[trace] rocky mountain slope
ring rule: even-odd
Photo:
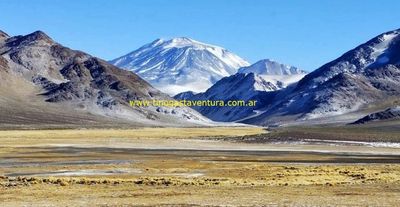
[[[230,100],[257,101],[256,106],[248,107],[193,107],[198,111],[205,116],[216,121],[238,121],[255,115],[260,112],[258,110],[269,104],[272,98],[276,95],[276,91],[280,90],[297,81],[301,78],[305,76],[306,72],[295,67],[282,64],[266,59],[257,62],[251,66],[239,68],[238,73],[222,79],[216,83],[205,92],[190,96],[186,95],[185,99],[194,100],[222,100],[226,102]],[[183,93],[173,97],[177,99],[182,99]]]
[[[383,111],[378,112],[370,114],[352,123],[353,124],[363,124],[375,121],[386,121],[396,119],[400,119],[400,106],[396,106],[398,107],[389,108]]]
[[[202,106],[193,108],[210,119],[216,121],[223,121],[227,122],[239,120],[254,114],[257,109],[265,104],[274,94],[268,92],[273,92],[279,89],[273,84],[266,81],[254,73],[249,73],[245,74],[241,73],[236,73],[238,74],[223,78],[206,91],[187,98],[190,100],[205,100],[224,101],[226,104],[229,101],[243,101],[248,102],[249,100],[256,101],[256,106],[248,107],[250,106],[242,106],[206,107]],[[180,97],[174,97],[178,99]]]
[[[129,106],[129,100],[170,99],[170,98],[130,71],[122,70],[100,59],[80,51],[72,50],[57,43],[40,30],[27,35],[10,37],[4,32],[0,32],[0,82],[1,122],[5,124],[16,124],[21,123],[28,124],[52,123],[52,121],[62,124],[64,118],[69,124],[108,123],[123,123],[143,125],[157,125],[208,122],[205,118],[189,108],[176,108],[160,109],[156,107],[139,108]]]
[[[110,61],[110,63],[117,66],[134,72],[157,88],[171,95],[175,95],[183,91],[203,92],[213,84],[222,78],[236,73],[238,68],[249,65],[245,60],[223,48],[216,46],[207,44],[185,37],[181,37],[168,40],[158,39],[151,43],[147,44],[136,50],[128,54]]]
[[[356,120],[361,114],[350,118],[349,114],[356,112],[361,112],[369,107],[378,106],[386,100],[397,99],[400,94],[400,30],[394,30],[380,35],[344,54],[335,60],[324,65],[301,79],[295,87],[291,87],[279,93],[261,114],[244,122],[265,125],[272,123],[288,123],[288,121],[300,121],[321,120],[319,123],[329,122],[333,116],[335,121],[343,121]]]
[[[185,91],[187,92],[182,92],[175,95],[173,98],[177,100],[190,100],[192,97],[196,95],[197,94],[192,91]]]

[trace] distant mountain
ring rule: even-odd
[[[236,73],[238,68],[249,65],[245,60],[223,48],[216,46],[207,44],[185,37],[181,37],[168,40],[158,39],[151,43],[147,44],[136,50],[128,54],[110,61],[111,64],[134,72],[160,90],[171,95],[174,95],[184,91],[203,92],[213,84],[222,78]]]
[[[277,62],[269,59],[264,59],[259,61],[258,61],[252,65],[240,68],[238,72],[243,73],[247,73],[252,72],[256,74],[263,75],[288,75],[305,74],[306,72],[296,67],[283,64]]]
[[[384,121],[396,119],[400,120],[400,106],[395,107],[389,108],[388,109],[374,113],[368,115],[352,123],[353,124],[363,124],[371,122],[382,121]]]
[[[129,106],[129,100],[171,99],[166,95],[154,88],[145,81],[130,71],[122,70],[98,58],[89,55],[83,52],[69,49],[57,43],[40,30],[27,35],[10,37],[2,31],[0,34],[0,124],[28,125],[47,124],[69,124],[83,126],[90,124],[101,123],[116,124],[121,123],[137,125],[158,125],[183,124],[192,122],[203,123],[208,121],[193,110],[186,107],[162,109],[155,107],[142,108]]]
[[[278,90],[282,89],[294,83],[306,75],[306,72],[295,67],[282,64],[266,59],[265,60],[261,60],[250,66],[240,68],[238,73],[222,79],[216,83],[205,92],[186,97],[185,99],[194,100],[223,100],[226,102],[230,100],[242,100],[246,101],[253,100],[257,101],[256,106],[250,107],[192,107],[205,116],[215,121],[237,121],[257,115],[259,112],[258,110],[269,104],[272,99],[276,94]],[[175,96],[176,99],[182,99],[181,93],[179,96]]]
[[[307,74],[307,72],[300,69],[296,67],[283,64],[277,62],[269,59],[263,59],[249,66],[243,67],[238,70],[239,73],[253,73],[258,75],[267,81],[272,83],[278,87],[279,89],[284,88],[293,83],[297,82]]]
[[[232,100],[237,101],[242,100],[247,101],[251,100],[257,101],[257,105],[254,107],[233,107],[229,106],[221,107],[192,107],[196,110],[210,119],[216,121],[236,121],[247,117],[256,113],[255,110],[260,106],[264,105],[267,100],[271,97],[273,93],[267,93],[272,92],[278,89],[274,84],[266,81],[259,76],[253,73],[249,73],[245,74],[241,73],[236,73],[238,74],[223,78],[207,90],[206,92],[197,94],[189,98],[189,100],[221,100],[227,102]]]
[[[346,53],[337,59],[324,65],[318,69],[310,73],[298,82],[296,86],[288,88],[280,92],[272,102],[266,108],[264,112],[257,116],[247,120],[244,122],[265,125],[278,122],[286,123],[290,120],[298,122],[303,121],[320,120],[319,123],[334,121],[348,121],[357,119],[356,112],[361,112],[368,107],[378,107],[382,104],[399,98],[400,92],[400,30],[394,30],[380,35]]]

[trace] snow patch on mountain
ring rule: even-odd
[[[398,36],[398,32],[397,31],[392,33],[386,34],[384,34],[380,37],[379,38],[381,41],[377,44],[372,47],[373,51],[371,54],[371,58],[375,60],[383,54],[388,49],[389,45],[394,38]]]

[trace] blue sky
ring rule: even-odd
[[[221,46],[237,54],[252,63],[260,59],[268,58],[303,68],[310,71],[335,58],[358,45],[379,34],[394,29],[400,28],[400,1],[396,0],[389,1],[361,0],[250,0],[91,0],[39,0],[35,1],[25,0],[18,1],[12,0],[0,0],[0,29],[11,35],[27,34],[36,30],[42,30],[59,42],[74,49],[78,49],[107,60],[118,57],[160,37],[167,38],[185,36],[204,42]]]

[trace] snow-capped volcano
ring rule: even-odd
[[[185,91],[203,92],[213,84],[222,78],[236,73],[238,68],[250,65],[249,63],[238,56],[221,47],[203,43],[186,37],[181,37],[168,40],[158,39],[126,55],[110,61],[114,65],[134,72],[157,88],[172,95]]]
[[[266,81],[270,82],[274,84],[279,88],[283,88],[293,83],[297,82],[308,73],[296,67],[283,64],[277,62],[269,59],[263,59],[249,66],[243,67],[238,70],[238,73],[253,73],[258,75]]]

